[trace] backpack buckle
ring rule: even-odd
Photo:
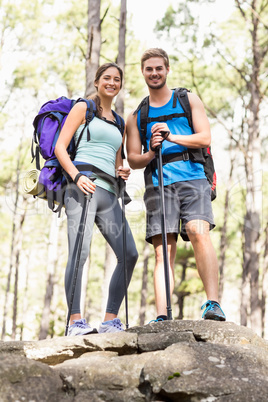
[[[183,161],[187,162],[185,161],[189,161],[189,154],[186,150],[186,152],[183,152],[182,156],[183,160]]]

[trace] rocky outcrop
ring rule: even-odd
[[[76,402],[93,401],[186,401],[263,402],[268,400],[268,343],[246,327],[241,327],[229,322],[199,321],[166,321],[147,325],[143,327],[134,327],[120,333],[110,334],[94,334],[81,337],[66,337],[40,341],[16,342],[0,342],[0,401],[72,401]]]

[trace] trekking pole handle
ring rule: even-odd
[[[93,195],[93,193],[87,193],[89,194],[84,194],[86,199],[88,200],[92,200],[91,199]],[[95,178],[90,178],[89,176],[89,179],[93,182],[97,179]]]
[[[168,136],[169,136],[170,132],[169,130],[161,130],[160,133],[164,141]]]
[[[153,148],[151,148],[155,153],[156,158],[159,158],[159,154],[161,153],[162,145],[162,143],[160,144],[156,147],[152,149]]]
[[[161,144],[160,144],[156,147],[152,147],[151,144],[151,139],[150,142],[150,146],[153,152],[154,151],[155,153],[159,153],[157,151],[162,148],[162,143],[169,135],[170,133],[170,131],[166,130],[161,130],[160,133],[163,139],[161,143]]]
[[[120,176],[118,178],[118,182],[120,194],[122,196],[124,195],[125,187],[126,187],[126,183],[124,179]]]

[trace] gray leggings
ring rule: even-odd
[[[80,313],[81,284],[83,267],[89,254],[90,246],[93,231],[94,221],[100,231],[115,253],[117,260],[117,264],[110,281],[108,299],[106,312],[117,315],[124,296],[124,275],[123,252],[122,211],[116,196],[110,192],[97,186],[95,192],[90,200],[85,229],[77,279],[71,314]],[[69,255],[65,275],[65,289],[68,306],[70,307],[73,280],[75,267],[72,263],[72,259],[83,206],[84,200],[84,195],[75,184],[69,185],[65,195],[65,205],[67,217]],[[131,231],[126,221],[126,260],[128,284],[129,284],[138,256],[135,244]]]

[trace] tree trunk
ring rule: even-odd
[[[266,306],[267,293],[268,281],[268,224],[266,226],[265,233],[265,237],[264,258],[263,268],[262,279],[262,287],[261,302],[261,306],[262,326],[262,334],[261,332],[262,337],[265,337],[265,326]]]
[[[4,305],[3,316],[3,321],[1,339],[4,340],[6,332],[6,323],[9,304],[9,299],[10,287],[12,276],[13,267],[17,266],[16,262],[18,258],[18,233],[20,233],[19,227],[23,228],[22,227],[24,221],[24,217],[21,226],[19,225],[18,220],[19,188],[20,169],[21,163],[22,140],[22,136],[21,136],[18,154],[17,158],[16,177],[16,183],[14,187],[15,193],[15,197],[13,213],[12,220],[12,230],[11,241],[10,258],[9,271],[7,279],[7,284],[6,288]],[[14,336],[16,324],[17,306],[17,295],[14,295],[13,312],[12,337]],[[15,274],[15,288],[16,290],[18,275],[18,271]],[[26,208],[24,208],[24,213],[26,213]],[[18,227],[18,232],[16,231]]]
[[[189,292],[181,291],[179,291],[177,295],[178,297],[179,314],[178,317],[179,320],[182,320],[184,316],[183,311],[184,306],[184,302],[185,296],[189,295]],[[181,279],[179,287],[180,289],[180,287],[185,280],[186,277],[187,261],[186,262],[182,264],[182,272]]]
[[[147,288],[148,286],[148,264],[150,253],[150,245],[146,242],[144,243],[143,256],[143,273],[142,278],[141,299],[140,304],[139,321],[139,325],[142,326],[145,324],[146,310],[148,290]]]
[[[6,329],[7,311],[8,313],[9,297],[11,280],[13,268],[13,262],[14,248],[15,240],[14,242],[15,234],[15,210],[13,214],[12,234],[11,247],[10,254],[9,273],[8,271],[7,283],[5,293],[5,297],[3,309],[3,320],[2,327],[1,340],[5,340]],[[16,205],[15,203],[15,207],[16,209]]]
[[[243,269],[242,274],[241,295],[240,316],[240,324],[244,326],[247,326],[248,322],[248,318],[249,312],[248,306],[250,298],[250,282],[248,266],[246,266],[244,262],[245,262],[246,258],[245,257],[245,247],[243,244]],[[245,244],[245,240],[243,240],[244,245]]]
[[[224,286],[224,272],[226,253],[228,245],[227,230],[227,225],[229,213],[229,200],[230,186],[233,174],[234,162],[235,158],[231,158],[231,163],[229,175],[228,188],[226,189],[224,206],[224,210],[223,225],[221,229],[220,244],[219,268],[219,272],[220,276],[219,281],[219,300],[220,302],[223,294]]]
[[[127,15],[126,0],[121,0],[120,18],[119,25],[119,46],[118,51],[117,64],[121,67],[124,72],[125,69],[125,63],[126,41],[126,19]],[[118,95],[117,94],[115,105],[116,112],[123,117],[124,115],[124,81],[122,84],[122,88]]]
[[[262,201],[261,143],[260,138],[259,115],[259,107],[262,98],[259,79],[260,75],[260,67],[267,49],[264,53],[261,49],[258,35],[260,21],[260,17],[258,13],[257,1],[253,0],[248,11],[250,16],[249,18],[242,8],[240,2],[236,0],[236,3],[243,17],[251,24],[250,31],[251,36],[252,64],[252,69],[249,81],[245,78],[250,96],[250,101],[248,106],[247,133],[247,146],[245,154],[245,170],[247,182],[246,187],[246,211],[244,221],[244,250],[243,273],[244,284],[250,283],[250,298],[247,309],[250,313],[251,326],[260,336],[261,332],[261,308],[259,296],[260,287],[259,282],[260,255],[261,247],[260,237],[261,225]],[[244,310],[243,314],[247,313]]]
[[[27,202],[25,199],[23,204],[24,206],[25,207],[21,210],[23,211],[21,216],[20,217],[18,227],[16,233],[16,243],[15,248],[16,246],[15,259],[15,268],[14,289],[13,310],[12,331],[12,339],[15,340],[16,338],[17,321],[18,307],[18,294],[19,272],[20,256],[21,252],[23,235],[23,225],[25,220],[26,212],[26,206]]]
[[[18,275],[19,255],[20,253],[17,249],[16,253],[15,262],[15,269],[14,288],[13,308],[12,327],[12,334],[11,339],[14,340],[16,339],[17,318],[17,314],[18,298]]]
[[[26,276],[25,281],[25,285],[22,298],[22,310],[23,312],[28,311],[28,299],[29,279],[29,264],[30,250],[27,250],[26,255],[27,253],[27,256],[25,265],[26,269],[25,276]],[[23,339],[23,335],[24,331],[25,320],[23,319],[20,326],[20,341],[24,340]]]
[[[87,41],[86,64],[86,83],[85,98],[95,92],[94,82],[95,74],[99,66],[99,61],[101,46],[101,30],[100,7],[101,0],[88,0],[88,36]]]
[[[46,339],[48,335],[49,331],[50,318],[51,308],[51,304],[53,295],[54,281],[55,269],[57,262],[58,252],[57,254],[58,240],[58,235],[59,231],[57,214],[53,214],[50,225],[50,229],[48,249],[47,273],[46,290],[44,301],[44,305],[41,319],[39,336],[39,340]]]
[[[244,237],[245,241],[244,248],[244,258],[243,269],[249,278],[250,288],[250,302],[249,307],[250,311],[251,327],[260,334],[261,328],[261,313],[259,295],[259,278],[260,256],[261,247],[260,240],[262,201],[262,171],[260,170],[261,164],[261,149],[259,135],[259,125],[258,106],[256,109],[254,105],[259,102],[257,95],[252,92],[252,99],[250,113],[250,117],[248,123],[248,150],[245,162],[246,175],[247,179],[246,196],[246,212],[244,222]]]
[[[251,117],[248,122],[248,151],[245,160],[245,168],[247,181],[246,188],[246,211],[244,219],[244,248],[243,252],[244,258],[243,262],[242,291],[241,320],[241,325],[247,325],[247,313],[250,317],[251,326],[259,335],[261,332],[261,309],[259,295],[260,286],[259,281],[260,256],[261,246],[260,232],[261,228],[262,196],[262,171],[260,170],[261,162],[261,151],[259,135],[258,110],[250,110]]]

